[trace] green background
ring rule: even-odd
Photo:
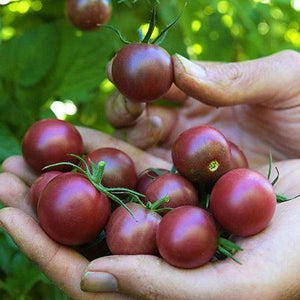
[[[0,0],[0,163],[7,157],[14,154],[20,154],[20,145],[23,134],[32,123],[42,118],[58,116],[78,125],[89,126],[110,133],[114,130],[107,123],[104,113],[104,103],[114,87],[106,78],[104,67],[122,45],[119,39],[108,28],[88,33],[77,30],[71,26],[64,14],[64,0],[26,0],[16,1]],[[242,0],[223,1],[190,0],[179,23],[171,30],[162,45],[170,54],[179,53],[193,59],[220,61],[238,61],[260,57],[274,53],[284,49],[300,49],[300,0]],[[66,298],[21,252],[4,232],[0,230],[0,299],[62,299]],[[138,29],[143,32],[150,17],[151,9],[157,1],[137,0],[139,1],[113,1],[113,14],[109,24],[119,28],[125,37],[131,41],[138,41]],[[178,15],[186,1],[162,0],[158,6],[158,22],[155,34],[173,20]]]

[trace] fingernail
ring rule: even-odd
[[[178,54],[175,54],[176,59],[175,62],[175,66],[176,64],[176,63],[180,63],[181,67],[183,68],[185,72],[189,74],[190,76],[198,78],[205,78],[207,75],[205,69],[198,65],[194,63],[182,56]]]
[[[96,293],[103,292],[117,292],[118,290],[118,284],[116,278],[112,275],[108,273],[102,272],[86,272],[83,276],[80,283],[81,289],[82,290],[86,292],[92,292]]]

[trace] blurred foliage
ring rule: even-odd
[[[21,140],[27,128],[35,121],[44,118],[54,116],[65,119],[75,124],[92,127],[109,133],[113,131],[106,121],[104,111],[105,101],[114,86],[106,79],[105,66],[122,45],[117,36],[109,30],[104,28],[94,32],[85,33],[74,29],[65,18],[63,0],[22,0],[16,1],[0,0],[0,162],[10,155],[20,153]],[[120,29],[124,36],[131,41],[138,41],[138,29],[145,33],[153,5],[158,3],[158,23],[155,31],[156,35],[179,14],[186,1],[187,6],[179,23],[171,30],[162,44],[171,54],[178,53],[193,59],[216,61],[237,61],[256,58],[274,53],[283,49],[300,49],[300,0],[209,0],[192,0],[188,1],[172,0],[115,0],[113,4],[113,13],[110,24]],[[53,286],[19,250],[5,233],[0,231],[0,299],[66,299],[59,290]]]

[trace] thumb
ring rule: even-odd
[[[229,106],[239,104],[255,104],[259,103],[276,108],[286,108],[295,104],[296,98],[300,91],[299,81],[300,79],[300,54],[295,51],[287,50],[270,56],[254,60],[237,63],[228,63],[212,64],[198,63],[196,64],[177,54],[173,56],[175,83],[179,88],[187,94],[207,104],[215,106]]]
[[[223,299],[221,291],[227,287],[229,283],[221,278],[218,269],[212,267],[212,263],[207,264],[198,269],[185,270],[176,268],[168,264],[161,259],[157,257],[149,255],[116,255],[100,258],[95,260],[88,265],[82,278],[81,287],[84,291],[100,293],[105,285],[100,276],[103,272],[111,274],[117,281],[118,288],[120,292],[138,299],[170,299],[174,300],[189,299],[196,299],[200,300],[209,299]],[[229,277],[234,281],[236,277],[233,272],[229,272]],[[218,282],[218,289],[215,288]]]

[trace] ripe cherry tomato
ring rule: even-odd
[[[69,154],[75,154],[79,156],[83,155],[83,141],[78,131],[74,126],[67,122],[55,119],[47,119],[36,122],[28,129],[23,139],[22,149],[23,156],[26,162],[36,171],[40,172],[42,168],[48,165],[60,162],[69,162],[78,163],[78,160],[68,155]],[[72,167],[66,166],[51,168],[53,170],[67,171],[72,169]]]
[[[142,194],[145,194],[147,188],[152,181],[159,176],[160,176],[159,174],[151,170],[144,170],[143,172],[139,174],[137,184],[135,188],[136,191]],[[170,171],[161,168],[157,170],[162,173],[161,175],[165,174],[166,173],[170,173]]]
[[[75,173],[66,173],[56,177],[48,183],[43,191],[38,204],[37,213],[41,226],[46,233],[54,240],[62,244],[75,246],[89,242],[99,234],[104,228],[108,220],[110,213],[110,202],[105,195],[97,191],[94,187],[83,175]]]
[[[174,208],[185,205],[196,206],[198,205],[198,198],[197,191],[191,183],[181,176],[176,174],[170,173],[166,173],[166,174],[159,176],[152,181],[147,188],[145,192],[146,199],[144,200],[145,202],[149,201],[153,203],[162,198],[169,195],[169,201],[162,204],[159,208],[167,207]]]
[[[81,30],[94,30],[99,28],[100,24],[107,23],[111,15],[111,11],[112,9],[110,0],[66,0],[66,13],[71,23],[76,27]]]
[[[163,49],[157,46],[143,43],[138,44],[130,44],[122,48],[115,56],[112,63],[112,78],[113,82],[121,93],[129,99],[136,102],[145,102],[155,100],[163,96],[169,89],[173,81],[173,65],[170,55]]]
[[[216,219],[223,228],[236,235],[244,237],[256,234],[266,228],[270,222],[274,214],[276,205],[276,196],[273,187],[266,177],[259,173],[253,170],[244,168],[230,170],[218,180],[212,189],[210,201],[210,209]]]
[[[172,154],[173,162],[177,170],[185,177],[191,181],[201,183],[210,184],[214,183],[217,179],[231,169],[231,154],[229,144],[223,134],[218,130],[210,126],[197,126],[189,129],[181,133],[173,145],[172,150]]]
[[[36,212],[37,208],[37,205],[42,192],[46,186],[51,180],[57,176],[62,174],[62,172],[58,171],[51,171],[43,174],[36,179],[32,185],[30,189],[30,204],[34,211]]]
[[[231,142],[229,142],[231,153],[232,158],[231,163],[231,167],[232,169],[241,168],[248,168],[249,166],[248,161],[243,151],[235,144]]]
[[[125,188],[132,189],[136,186],[137,180],[137,176],[135,167],[133,162],[131,158],[124,152],[115,148],[100,148],[89,153],[85,158],[88,165],[90,164],[89,161],[90,160],[97,164],[101,161],[103,161],[106,163],[104,171],[104,175],[102,180],[102,184],[106,187],[111,187],[109,188],[117,187],[121,187]]]
[[[209,213],[203,209],[191,206],[182,206],[166,214],[159,225],[157,233],[157,246],[160,254],[166,262],[176,267],[183,268],[196,268],[208,262],[213,256],[216,250],[217,244],[217,230],[213,219]]]
[[[160,215],[136,203],[128,203],[127,205],[133,212],[136,220],[122,207],[117,208],[112,214],[106,227],[107,244],[112,254],[157,254],[156,239],[156,232],[161,219]]]

